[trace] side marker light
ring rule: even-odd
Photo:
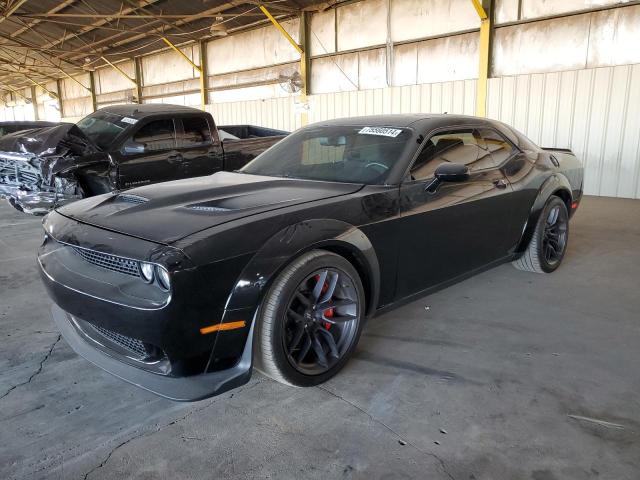
[[[207,334],[219,331],[225,331],[243,328],[246,326],[246,322],[243,320],[231,322],[226,323],[222,323],[201,328],[200,333],[204,335]]]

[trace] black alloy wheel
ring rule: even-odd
[[[564,257],[567,248],[569,232],[569,217],[566,204],[560,197],[552,195],[543,208],[537,221],[536,227],[528,246],[521,256],[512,262],[515,267],[521,270],[538,273],[551,273],[559,267]]]
[[[336,268],[317,270],[303,280],[298,286],[287,307],[283,338],[284,346],[288,359],[294,368],[303,374],[316,375],[328,371],[344,355],[356,332],[356,321],[360,307],[353,280],[344,272]]]
[[[555,204],[547,213],[544,226],[542,242],[542,249],[545,261],[549,267],[554,268],[560,263],[564,255],[567,241],[568,221],[568,216],[566,210],[563,205]]]
[[[363,284],[355,267],[345,257],[323,250],[312,250],[293,260],[274,280],[263,300],[258,317],[256,347],[254,358],[256,368],[276,381],[295,386],[311,386],[319,384],[334,376],[346,363],[356,347],[363,326],[366,308]]]

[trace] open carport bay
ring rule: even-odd
[[[0,208],[0,338],[0,478],[32,479],[45,478],[361,478],[525,479],[542,480],[569,478],[637,479],[640,468],[640,305],[638,274],[640,267],[640,201],[586,197],[572,224],[570,245],[563,266],[552,275],[531,275],[504,265],[373,319],[366,327],[355,357],[337,377],[318,388],[298,389],[283,386],[256,373],[248,385],[215,398],[191,404],[172,403],[120,381],[78,357],[59,336],[49,315],[50,302],[38,277],[34,252],[41,238],[40,220],[20,215],[4,204]]]

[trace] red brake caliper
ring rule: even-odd
[[[334,314],[334,309],[332,306],[331,308],[327,308],[323,313],[324,317],[329,318],[333,318]],[[329,330],[331,327],[331,323],[327,322],[325,322],[324,325],[325,329]]]
[[[334,314],[334,310],[332,306],[331,308],[327,308],[323,313],[323,315],[327,318],[332,318]],[[323,286],[321,290],[321,293],[325,293],[326,291],[329,287],[328,283],[325,281]],[[325,329],[329,330],[331,328],[331,324],[329,322],[325,322],[324,325]],[[320,280],[320,275],[315,275],[315,278],[316,282]]]

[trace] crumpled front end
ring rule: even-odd
[[[47,213],[53,208],[82,198],[80,186],[73,175],[55,174],[69,164],[73,166],[73,161],[69,157],[56,155],[45,157],[40,157],[30,153],[0,152],[0,196],[8,199],[9,203],[17,209],[26,213],[37,215],[43,215]]]

